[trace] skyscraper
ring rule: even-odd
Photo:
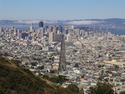
[[[31,32],[33,32],[33,24],[31,24],[29,30]]]
[[[49,32],[49,43],[52,43],[54,40],[54,32]]]
[[[39,27],[42,28],[43,28],[44,24],[44,22],[42,21],[40,22],[39,23]]]
[[[65,51],[65,41],[64,34],[62,34],[61,39],[61,47],[60,54],[59,67],[59,72],[62,72],[66,70],[66,64]]]

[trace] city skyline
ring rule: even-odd
[[[12,0],[14,1],[6,0],[0,0],[0,12],[1,10],[0,20],[10,19],[17,20],[34,19],[41,19],[58,20],[76,19],[95,19],[100,18],[98,19],[115,18],[125,18],[125,13],[123,13],[125,6],[124,7],[125,1],[123,0],[100,0],[102,1],[98,0],[59,0],[61,1],[57,0],[32,0],[28,1],[24,0]]]

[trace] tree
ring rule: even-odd
[[[121,92],[119,93],[121,94],[125,94],[125,91]]]
[[[111,85],[108,83],[106,83],[98,82],[96,86],[92,87],[91,86],[88,92],[88,94],[114,94],[114,90],[113,90]]]
[[[79,92],[79,88],[74,84],[71,84],[66,88],[74,92],[78,92],[77,93]]]

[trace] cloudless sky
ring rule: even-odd
[[[56,20],[73,19],[84,19],[101,18],[125,18],[125,0],[0,0],[0,19],[43,19]]]

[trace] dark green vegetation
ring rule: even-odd
[[[125,94],[125,91],[121,92],[119,93],[121,94]]]
[[[66,88],[65,89],[63,88],[59,88],[59,90],[54,94],[84,94],[83,91],[84,90],[79,90],[79,89],[76,85],[72,84],[70,85]]]
[[[79,91],[79,90],[76,85],[71,85],[66,88],[64,88],[56,86],[53,85],[48,83],[48,82],[53,83],[45,79],[42,79],[33,75],[30,71],[22,68],[18,66],[17,67],[16,61],[12,60],[11,61],[7,59],[3,58],[0,57],[0,94],[83,94],[83,92]],[[59,79],[56,80],[59,81]],[[62,76],[61,78],[63,78]]]
[[[113,90],[111,85],[108,83],[104,83],[98,82],[96,86],[94,87],[90,87],[89,93],[87,94],[114,94],[114,90]]]
[[[50,77],[46,75],[44,75],[43,78],[48,80],[52,82],[61,84],[67,81],[69,79],[66,79],[66,77],[61,75],[52,77]]]

